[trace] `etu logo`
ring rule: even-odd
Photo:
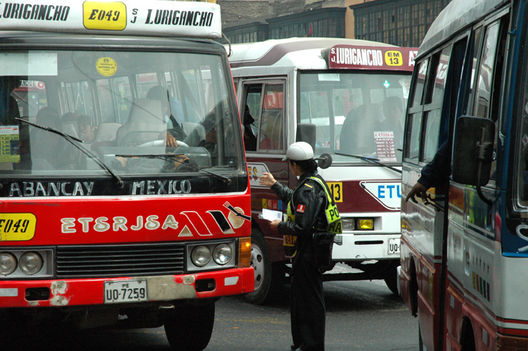
[[[380,199],[390,199],[397,198],[401,199],[402,195],[401,194],[401,188],[400,184],[382,184],[378,185],[377,193],[377,197]]]

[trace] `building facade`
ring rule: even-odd
[[[435,18],[439,13],[451,0],[377,0],[351,6],[353,7],[355,18],[355,38],[378,41],[396,45],[418,47],[424,37],[427,30]]]
[[[365,39],[379,41],[401,46],[419,46],[427,30],[434,19],[450,0],[324,0],[320,1],[308,0],[218,0],[217,3],[221,5],[222,12],[224,33],[231,43],[251,42],[292,37],[333,37]]]

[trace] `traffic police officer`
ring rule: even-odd
[[[317,263],[314,246],[314,234],[317,228],[328,228],[330,223],[328,213],[332,211],[333,217],[340,221],[337,209],[330,196],[327,185],[317,173],[317,165],[312,147],[307,142],[297,142],[290,145],[284,159],[289,162],[290,171],[300,179],[296,188],[292,190],[276,181],[271,173],[264,173],[260,180],[261,185],[270,186],[282,201],[288,204],[288,221],[275,220],[271,224],[272,229],[277,229],[284,237],[285,245],[295,242],[293,254],[290,304],[291,312],[291,326],[293,342],[291,350],[316,351],[324,351],[325,323],[325,305],[323,293],[322,278],[320,267]]]

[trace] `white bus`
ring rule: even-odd
[[[416,49],[402,48],[376,42],[347,39],[323,38],[293,38],[254,43],[232,45],[229,58],[235,82],[241,118],[245,129],[245,145],[252,190],[252,264],[255,269],[255,291],[247,295],[250,301],[260,303],[271,297],[285,276],[288,259],[284,254],[281,235],[269,229],[267,221],[260,218],[262,209],[285,210],[286,204],[277,199],[273,192],[259,185],[259,178],[263,172],[272,172],[278,181],[293,187],[298,180],[288,170],[287,163],[281,161],[288,145],[300,139],[312,143],[317,156],[327,152],[333,159],[332,167],[319,171],[330,187],[341,214],[343,223],[343,235],[338,236],[333,252],[333,261],[347,264],[345,270],[335,269],[325,274],[325,280],[366,279],[384,279],[391,290],[397,294],[396,268],[399,264],[401,149],[404,111]]]

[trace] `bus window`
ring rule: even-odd
[[[410,123],[406,132],[408,134],[407,138],[409,145],[407,152],[406,157],[418,161],[420,149],[420,140],[422,124],[422,110],[421,103],[423,94],[429,59],[426,59],[418,63],[415,71],[417,72],[414,85],[410,93],[412,97],[410,105],[409,114]]]
[[[499,22],[497,21],[488,27],[485,34],[484,43],[482,50],[476,83],[476,87],[473,111],[473,115],[480,117],[485,117],[490,118],[489,113],[491,98],[491,91],[493,70],[495,63],[497,44],[497,40],[499,32]]]
[[[422,97],[428,66],[429,61],[426,60],[419,63],[417,71],[418,73],[416,80],[414,89],[412,93],[412,101],[410,106],[414,107],[421,105]]]
[[[259,144],[258,146],[259,150],[282,150],[284,147],[284,112],[284,86],[281,84],[266,84],[264,90],[262,102],[262,107],[260,121],[260,127],[258,135]]]
[[[256,151],[256,147],[257,134],[260,117],[260,108],[262,93],[262,84],[252,84],[250,85],[246,85],[244,94],[245,98],[243,105],[244,107],[244,112],[241,116],[244,129],[244,140],[246,151]]]
[[[358,155],[375,157],[386,162],[397,162],[401,158],[398,149],[402,148],[403,132],[403,110],[409,88],[409,77],[401,74],[386,72],[382,74],[365,74],[356,72],[330,73],[315,73],[303,71],[300,75],[300,122],[316,125],[316,139],[315,152],[320,153],[336,153],[336,159],[348,159],[347,162],[362,162],[361,159],[350,159],[347,155]]]
[[[446,77],[451,51],[451,46],[448,46],[434,56],[432,62],[431,69],[431,73],[428,80],[427,102],[430,102],[425,108],[428,112],[424,112],[425,120],[423,141],[423,161],[428,162],[432,160],[439,146],[441,118],[442,104],[444,96]]]

